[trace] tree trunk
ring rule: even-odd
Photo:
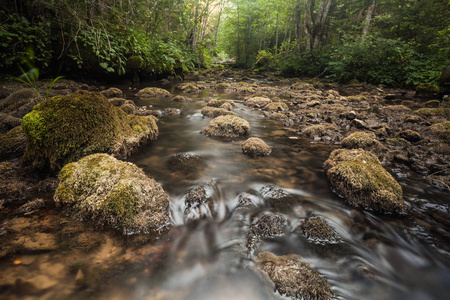
[[[374,0],[372,4],[369,7],[367,11],[366,16],[364,23],[361,39],[363,41],[366,39],[370,26],[371,21],[374,15],[376,4],[376,0]]]

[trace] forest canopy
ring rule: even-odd
[[[232,58],[238,67],[250,68],[256,71],[274,71],[286,76],[324,77],[337,82],[349,82],[355,80],[379,84],[413,87],[423,83],[436,83],[442,71],[450,60],[450,2],[446,0],[186,0],[4,0],[0,6],[0,64],[3,74],[18,75],[21,65],[25,70],[32,65],[48,76],[65,75],[103,75],[124,76],[138,71],[142,76],[159,77],[184,74],[195,69],[210,67],[212,63],[222,63]]]

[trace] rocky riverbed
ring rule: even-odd
[[[93,297],[180,299],[207,298],[214,294],[251,299],[270,299],[282,296],[307,299],[360,298],[413,299],[437,299],[449,287],[445,282],[450,276],[448,250],[450,171],[450,102],[435,95],[358,83],[339,85],[316,79],[280,78],[272,74],[216,68],[191,74],[182,82],[150,83],[138,91],[124,85],[108,88],[61,80],[49,94],[55,98],[44,100],[32,90],[17,84],[4,84],[0,92],[0,166],[1,278],[0,297],[68,298]],[[425,278],[418,285],[411,273],[423,271]]]

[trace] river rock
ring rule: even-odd
[[[109,155],[97,153],[87,156],[76,162],[68,164],[62,169],[58,176],[60,183],[55,193],[54,200],[58,206],[62,206],[66,213],[77,219],[84,220],[94,219],[99,224],[118,229],[125,234],[134,233],[144,233],[159,236],[170,225],[169,201],[168,196],[156,181],[147,177],[143,171],[132,163],[120,161]]]
[[[228,103],[232,105],[234,108],[235,104],[234,101],[230,100],[223,100],[216,99],[208,101],[207,106],[212,107],[220,108],[223,104]]]
[[[247,139],[242,145],[242,149],[243,153],[252,156],[256,157],[257,156],[263,156],[270,155],[271,151],[271,147],[266,144],[262,139],[254,137]]]
[[[409,113],[412,111],[411,108],[408,107],[403,105],[390,105],[382,108],[382,112],[386,114],[403,113]]]
[[[206,162],[205,164],[204,158],[193,153],[187,152],[183,152],[181,153],[177,153],[172,155],[168,157],[167,164],[169,170],[175,172],[179,172],[186,176],[197,177],[200,172],[206,167]]]
[[[34,107],[33,111],[25,116],[22,127],[27,139],[27,146],[24,157],[25,162],[40,168],[48,166],[54,170],[59,169],[67,163],[93,153],[104,152],[120,156],[126,156],[142,143],[155,139],[159,132],[153,117],[128,115],[120,109],[113,106],[99,93],[84,91],[78,91],[70,95],[54,97],[46,100]]]
[[[352,134],[342,140],[342,148],[355,149],[361,148],[367,151],[370,151],[374,153],[379,153],[387,150],[386,147],[381,144],[376,138],[375,133],[371,132],[366,132],[360,131]]]
[[[2,206],[2,204],[18,200],[24,200],[29,193],[29,190],[27,189],[27,185],[23,178],[22,174],[20,174],[20,168],[16,165],[10,162],[6,161],[7,162],[0,162],[0,180],[1,184],[0,193],[0,209]]]
[[[324,164],[324,168],[330,182],[331,187],[335,190],[337,194],[344,197],[350,205],[366,209],[378,211],[384,213],[400,213],[405,211],[405,205],[402,194],[402,188],[392,176],[381,165],[378,159],[373,154],[362,149],[354,149],[350,150],[344,149],[337,149],[332,152],[328,159]]]
[[[234,112],[230,111],[226,109],[213,107],[209,106],[205,106],[201,111],[202,115],[207,116],[205,117],[210,117],[214,118],[219,116],[234,115]]]
[[[227,111],[232,111],[234,107],[230,102],[226,102],[224,103],[219,107],[222,109],[229,110]]]
[[[19,118],[22,118],[33,109],[34,105],[38,104],[42,99],[33,89],[27,88],[14,92],[4,99],[0,100],[0,112],[5,113],[5,114]]]
[[[327,123],[323,123],[319,124],[311,125],[305,128],[300,132],[304,135],[310,138],[318,138],[324,136],[329,136],[336,132],[338,128],[335,124]]]
[[[285,111],[289,110],[289,109],[286,103],[280,102],[272,102],[268,104],[262,108],[266,111],[273,112],[278,112]]]
[[[17,126],[21,125],[22,121],[22,119],[3,113],[0,112],[0,134],[8,131]]]
[[[168,91],[164,89],[153,87],[146,87],[148,88],[141,89],[136,95],[136,96],[144,98],[163,98],[167,97],[167,98],[172,96],[172,94]]]
[[[121,97],[123,96],[123,92],[119,89],[114,87],[112,87],[106,90],[101,91],[100,93],[107,98],[116,98]]]
[[[172,98],[172,100],[176,102],[188,102],[193,100],[189,98],[184,96],[178,95]]]
[[[269,98],[261,97],[253,97],[248,99],[247,98],[244,102],[244,105],[251,107],[260,108],[262,108],[271,103],[273,102]]]
[[[399,133],[399,137],[404,139],[410,142],[417,142],[421,140],[422,138],[420,134],[416,131],[408,129],[406,130],[404,130]]]
[[[443,122],[435,124],[427,128],[426,131],[428,133],[434,137],[448,144],[450,144],[450,121],[445,121],[447,122]]]
[[[253,220],[247,235],[247,254],[251,254],[257,252],[259,246],[263,238],[264,239],[271,239],[285,235],[285,230],[287,225],[287,221],[285,217],[279,214],[269,213],[268,212],[257,216]]]
[[[337,233],[322,217],[317,216],[313,216],[305,219],[301,222],[299,228],[308,240],[311,243],[324,245],[329,244],[334,244],[338,243],[342,240]]]
[[[186,223],[191,223],[194,221],[204,219],[212,218],[216,215],[215,211],[214,204],[211,198],[207,196],[206,192],[202,186],[198,186],[188,191],[184,199],[185,205],[184,215],[184,219]]]
[[[304,261],[302,257],[294,254],[283,256],[277,256],[270,252],[259,253],[255,261],[256,269],[262,278],[272,283],[271,285],[282,295],[295,299],[312,300],[325,300],[332,299],[333,294],[330,286],[325,278],[323,277],[306,262]]]
[[[249,123],[245,120],[236,116],[229,115],[225,116],[221,116],[217,117],[210,121],[209,125],[201,131],[203,135],[209,136],[232,137],[237,137],[249,134],[250,132],[250,127]]]
[[[421,108],[417,110],[414,113],[422,117],[439,117],[450,118],[450,108]]]
[[[17,154],[15,155],[23,154],[25,150],[27,142],[26,137],[22,130],[21,126],[18,126],[5,133],[0,134],[0,158],[5,157],[12,154]]]
[[[267,206],[274,208],[278,210],[290,210],[301,202],[301,198],[295,195],[289,193],[282,188],[278,186],[274,185],[268,185],[261,188],[259,192],[263,198]]]

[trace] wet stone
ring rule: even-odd
[[[399,133],[399,137],[404,139],[410,142],[417,142],[421,140],[422,138],[420,134],[420,133],[416,132],[418,131],[409,130],[410,129],[402,131]]]
[[[101,91],[100,93],[107,98],[114,98],[121,97],[123,96],[123,92],[120,89],[113,87],[106,90]]]
[[[322,217],[317,216],[313,216],[303,220],[300,225],[299,228],[308,240],[311,243],[324,245],[329,244],[334,244],[338,243],[342,240],[337,233]]]
[[[206,167],[206,163],[204,158],[195,154],[187,152],[177,153],[170,156],[167,161],[167,165],[170,171],[176,172],[180,172],[185,175],[192,177],[197,177],[202,170]]]
[[[260,193],[264,200],[267,206],[275,208],[275,209],[284,210],[292,209],[295,206],[301,203],[301,198],[295,195],[290,194],[283,189],[277,186],[272,185],[268,185],[260,189],[259,193]]]
[[[283,216],[278,214],[268,213],[264,213],[264,214],[256,216],[250,227],[249,231],[247,235],[247,253],[250,254],[257,252],[261,242],[264,239],[271,239],[285,235],[285,230],[287,223],[287,219]]]
[[[197,220],[207,219],[210,218],[214,218],[215,214],[214,204],[212,199],[206,194],[206,192],[202,186],[198,186],[188,191],[184,199],[185,204],[184,219],[186,223],[191,223]]]
[[[323,277],[306,262],[304,261],[302,257],[294,254],[283,256],[277,256],[270,252],[263,252],[257,255],[255,262],[257,272],[264,278],[274,286],[275,290],[281,294],[295,299],[312,300],[325,300],[332,299],[333,293],[330,286],[325,278]]]

